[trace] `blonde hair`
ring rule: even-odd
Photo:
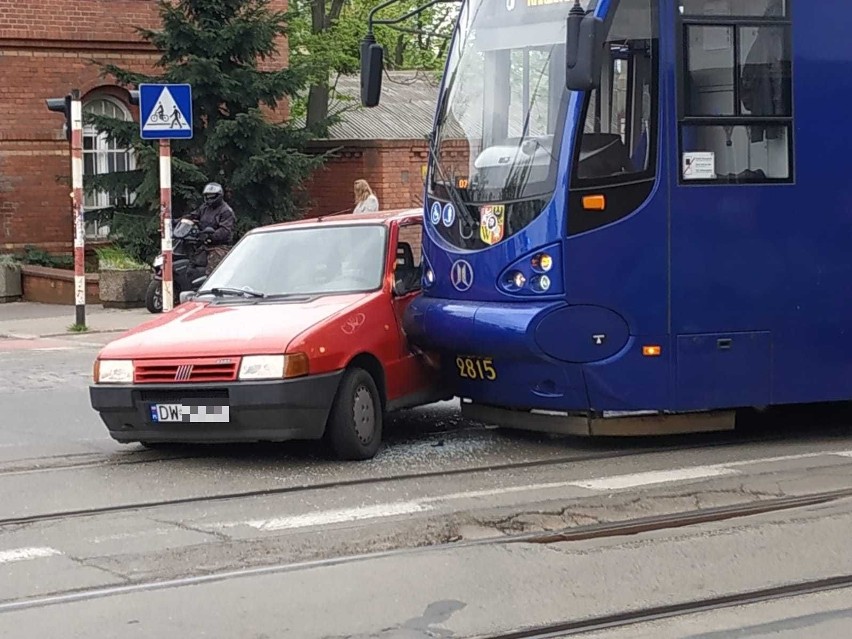
[[[368,198],[369,196],[374,194],[368,182],[363,179],[359,179],[354,182],[355,203],[359,204]]]

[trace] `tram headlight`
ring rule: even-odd
[[[548,253],[539,253],[532,258],[531,265],[537,271],[546,273],[550,271],[553,265],[553,259]]]
[[[526,283],[526,277],[520,271],[516,271],[512,273],[511,272],[509,281],[510,281],[512,285],[519,289],[523,287]]]
[[[531,281],[532,288],[539,292],[544,292],[548,291],[551,285],[551,281],[548,275],[540,275],[536,277]]]
[[[427,284],[427,285],[431,286],[435,281],[435,275],[431,268],[427,268],[424,274],[424,278]]]

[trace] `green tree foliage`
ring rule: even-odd
[[[158,0],[161,29],[137,31],[160,52],[156,76],[108,64],[100,64],[103,74],[130,90],[142,83],[190,83],[193,90],[193,140],[172,141],[173,215],[180,216],[198,206],[200,190],[208,180],[223,183],[227,199],[237,213],[240,232],[261,224],[297,219],[305,198],[299,186],[325,158],[304,152],[306,143],[329,124],[324,119],[311,128],[296,127],[273,110],[303,93],[311,75],[303,56],[291,55],[287,68],[275,68],[291,16],[271,9],[269,0]],[[135,150],[138,168],[134,171],[95,177],[87,182],[86,189],[123,193],[128,191],[134,195],[111,211],[116,240],[137,259],[148,260],[158,251],[159,205],[158,144],[140,140],[137,123],[92,115],[87,121],[119,144]]]
[[[366,32],[369,12],[385,0],[291,0],[294,15],[290,31],[291,52],[308,58],[307,68],[311,85],[309,95],[294,104],[295,112],[306,117],[308,124],[322,122],[329,112],[329,102],[334,96],[333,88],[337,77],[342,74],[354,74],[360,70],[360,43]],[[377,25],[373,32],[378,41],[386,48],[385,64],[387,69],[431,70],[438,71],[443,68],[454,23],[460,3],[450,0],[430,7],[395,26]],[[376,18],[398,18],[426,3],[426,0],[402,0],[378,12]]]

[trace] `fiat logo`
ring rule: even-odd
[[[464,292],[470,289],[473,283],[474,276],[472,267],[466,260],[458,260],[452,265],[451,272],[451,281],[454,287],[460,292]]]

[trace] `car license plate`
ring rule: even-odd
[[[179,404],[152,404],[149,409],[152,422],[157,423],[192,422],[225,423],[229,422],[229,406],[187,406]]]
[[[459,376],[464,379],[476,380],[493,381],[497,379],[497,373],[492,358],[487,358],[458,356],[455,361]]]

